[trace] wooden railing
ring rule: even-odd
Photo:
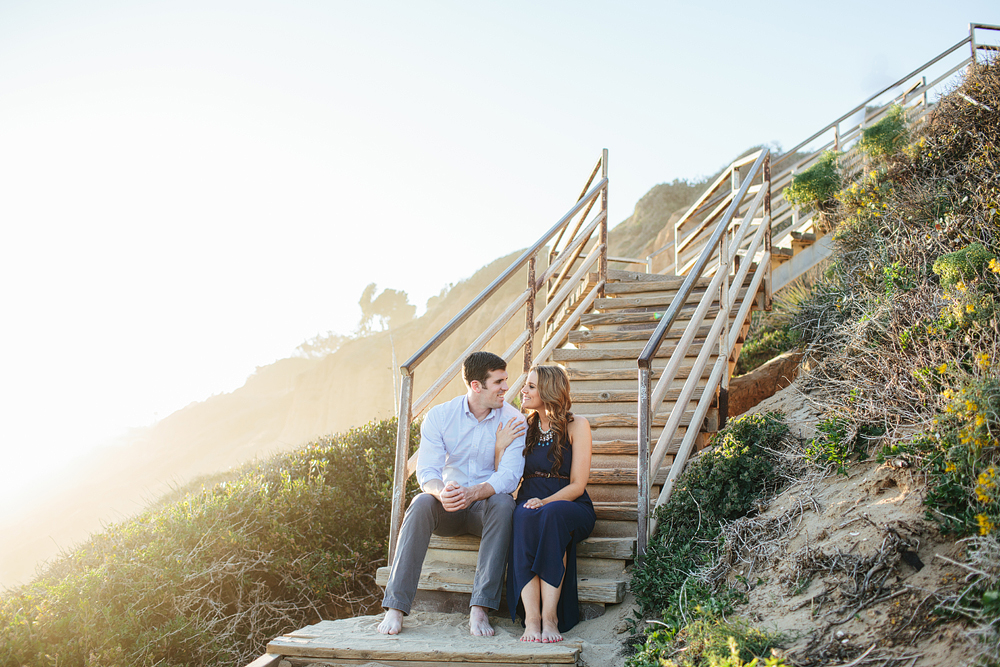
[[[730,372],[729,359],[739,332],[762,285],[767,306],[770,294],[770,152],[763,150],[733,163],[692,209],[699,208],[728,182],[734,189],[726,193],[708,216],[697,224],[697,230],[684,237],[683,249],[696,243],[701,249],[681,287],[638,358],[638,512],[637,547],[640,558],[644,555],[649,536],[656,527],[650,520],[650,495],[654,476],[649,473],[660,468],[670,444],[676,436],[687,406],[694,396],[713,349],[719,354],[707,381],[655,505],[660,506],[666,501],[693,448],[698,433],[719,388],[726,392]],[[650,453],[653,416],[667,394],[715,299],[719,301],[719,310],[657,442]],[[699,280],[709,275],[713,277],[674,350],[657,384],[651,389],[652,361]],[[737,215],[745,201],[748,205],[742,219],[737,224]],[[754,272],[749,288],[742,289],[752,267]],[[735,309],[738,313],[730,329],[731,314]],[[740,170],[752,163],[745,173]]]
[[[525,312],[525,329],[501,356],[509,363],[518,353],[523,351],[522,373],[510,385],[507,395],[517,395],[531,365],[546,361],[603,292],[607,277],[608,255],[607,195],[608,191],[607,162],[608,152],[605,148],[576,203],[558,222],[525,251],[497,278],[400,367],[402,382],[398,404],[398,422],[388,559],[392,562],[404,513],[406,481],[415,468],[416,454],[408,460],[409,431],[413,421],[426,411],[441,392],[458,374],[466,356],[483,348],[520,310]],[[477,338],[473,340],[415,402],[412,396],[416,368],[498,291],[527,267],[527,286]],[[551,242],[547,267],[536,277],[539,255]],[[596,269],[597,282],[582,294],[578,294],[580,285],[589,285],[589,274]],[[537,342],[536,335],[541,329],[544,333]],[[596,215],[590,215],[599,200]],[[536,343],[542,348],[535,354]],[[601,177],[595,184],[599,172]]]

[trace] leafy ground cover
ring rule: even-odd
[[[738,589],[705,576],[725,551],[724,525],[755,511],[761,501],[774,494],[787,478],[788,430],[778,414],[753,414],[738,418],[714,437],[712,446],[688,466],[667,503],[656,510],[658,530],[650,542],[644,562],[633,572],[632,589],[642,610],[636,618],[652,617],[656,631],[640,638],[644,645],[628,660],[631,667],[714,664],[732,659],[729,638],[735,638],[735,653],[740,661],[751,661],[781,642],[781,637],[752,628],[744,622],[726,619],[742,597]]]
[[[6,667],[180,665],[246,664],[261,653],[270,638],[320,619],[345,617],[377,607],[378,592],[373,573],[385,558],[396,434],[395,419],[371,423],[244,468],[217,484],[180,493],[178,499],[109,528],[55,561],[31,583],[0,597],[0,664]],[[411,431],[411,446],[417,445],[418,427]]]

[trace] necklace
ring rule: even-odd
[[[553,438],[553,434],[551,429],[543,430],[539,425],[539,433],[538,446],[547,446],[551,443]]]

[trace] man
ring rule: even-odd
[[[509,546],[514,502],[512,496],[523,471],[524,419],[515,408],[503,401],[507,386],[506,361],[490,352],[475,352],[463,363],[463,377],[468,393],[430,410],[423,421],[416,473],[422,492],[414,498],[405,514],[382,606],[386,609],[385,617],[378,627],[380,633],[393,635],[401,631],[403,615],[409,615],[431,534],[450,536],[470,533],[482,536],[470,606],[470,632],[476,636],[492,636],[494,632],[487,615],[489,609],[496,610],[499,606],[503,576]],[[494,458],[497,435],[506,424],[506,435],[517,435],[497,465]]]

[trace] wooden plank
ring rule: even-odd
[[[595,468],[590,471],[590,477],[589,484],[637,485],[637,474],[635,468]],[[666,466],[661,466],[658,473],[653,478],[653,484],[661,485],[665,480],[669,468]],[[598,518],[605,519],[617,519],[617,517],[605,516],[598,515]],[[595,503],[595,512],[597,509],[597,503]]]
[[[591,537],[577,545],[577,558],[598,558],[630,560],[634,558],[635,550],[635,538],[605,537]],[[478,551],[480,543],[480,537],[473,535],[465,535],[450,537],[443,537],[432,535],[429,547],[439,549]]]
[[[672,302],[673,298],[669,296],[663,297],[614,297],[600,298],[595,301],[594,307],[599,310],[630,308],[663,308]],[[704,294],[705,289],[695,289],[684,303],[700,302]],[[737,298],[742,299],[747,289],[742,287]]]
[[[648,341],[652,330],[601,331],[581,330],[570,332],[568,339],[570,343],[578,344],[595,343],[640,342]],[[684,327],[672,327],[665,336],[664,340],[680,339],[684,331]],[[711,325],[702,325],[696,332],[696,337],[705,338],[711,330]],[[735,312],[729,319],[732,320],[735,316]]]
[[[637,455],[638,446],[636,440],[632,440],[616,439],[617,440],[599,441],[593,441],[593,454],[619,455]],[[675,440],[668,447],[668,453],[675,452],[680,441],[686,431],[686,427],[682,426],[677,429]]]
[[[592,429],[603,428],[626,427],[638,427],[638,414],[622,414],[612,413],[606,414],[586,415]],[[666,425],[668,418],[668,414],[657,414],[652,421],[652,427],[661,427]],[[681,417],[680,425],[685,426],[689,424],[694,412],[687,409]]]
[[[574,664],[580,651],[579,647],[572,644],[566,644],[561,651],[541,651],[538,643],[528,643],[536,652],[519,652],[513,649],[514,645],[522,644],[507,637],[498,637],[496,642],[481,641],[482,647],[477,651],[473,645],[460,650],[443,648],[440,642],[426,639],[418,640],[403,633],[393,636],[384,636],[372,631],[370,635],[362,637],[343,637],[332,635],[306,640],[299,640],[293,637],[279,637],[268,644],[268,651],[279,650],[286,656],[293,656],[342,660],[359,660],[362,664],[373,661],[388,663],[394,661],[429,664],[445,663],[502,664]],[[549,648],[558,644],[544,645]]]
[[[637,403],[638,399],[638,390],[623,390],[587,390],[571,391],[572,404],[608,403]],[[668,390],[664,400],[669,403],[676,401],[680,392],[680,387],[676,387]]]
[[[639,281],[663,283],[672,285],[676,284],[678,289],[686,276],[665,275],[619,269],[609,269],[608,274],[609,285],[613,282],[635,282]]]
[[[636,281],[609,283],[606,287],[605,293],[610,295],[631,294],[638,294],[646,292],[655,292],[677,291],[681,287],[686,276],[670,277],[663,281]],[[696,289],[703,289],[711,282],[711,278],[701,278],[696,285]]]
[[[617,439],[616,440],[600,441],[592,441],[592,448],[593,454],[612,454],[633,455],[637,455],[637,443],[634,439],[630,441]]]
[[[608,520],[631,521],[637,521],[638,509],[636,503],[632,502],[594,502],[595,510],[600,518]],[[635,482],[635,471],[632,471],[632,481]],[[664,471],[664,480],[666,474]]]
[[[627,310],[616,310],[605,313],[591,313],[581,317],[581,324],[588,327],[602,325],[648,324],[651,331],[662,317],[666,308],[656,310],[638,310],[634,312]],[[682,307],[676,321],[688,321],[697,308],[697,302]],[[719,311],[718,306],[712,306],[706,313],[706,318],[716,316]]]
[[[473,568],[451,567],[438,563],[425,563],[420,575],[419,589],[463,593],[472,593],[473,583],[475,572]],[[624,596],[625,588],[625,580],[602,579],[591,577],[578,577],[578,597],[581,602],[598,602],[608,604],[616,604],[621,602]],[[382,567],[376,571],[376,583],[383,588],[388,580],[390,567]]]
[[[601,369],[578,369],[568,365],[566,372],[571,381],[596,381],[629,380],[637,382],[638,378],[637,368]],[[683,364],[678,371],[678,377],[687,377],[691,373],[693,364]],[[662,368],[658,368],[652,373],[653,379],[658,379],[662,374]],[[702,378],[708,378],[711,371],[707,366],[703,373]]]
[[[575,361],[626,360],[636,360],[643,348],[617,347],[615,348],[602,348],[570,349],[562,348],[554,350],[551,358],[555,361]],[[662,358],[673,356],[677,347],[669,340],[660,347],[655,357]],[[707,341],[703,340],[694,340],[685,352],[684,357],[696,357],[700,353],[702,345]],[[714,349],[718,346],[718,342],[714,340],[711,344]]]
[[[271,653],[265,653],[246,666],[247,667],[278,667],[282,659],[282,655]]]
[[[356,659],[336,658],[328,659],[308,657],[288,656],[286,659],[291,667],[308,667],[312,665],[320,665],[343,666],[384,665],[388,667],[453,667],[456,662],[411,660],[395,660],[379,659],[375,661],[368,659]],[[476,662],[477,667],[519,667],[524,662],[497,662]],[[558,665],[564,666],[568,663],[559,663],[548,662],[544,663],[534,663],[535,667],[554,667]]]

